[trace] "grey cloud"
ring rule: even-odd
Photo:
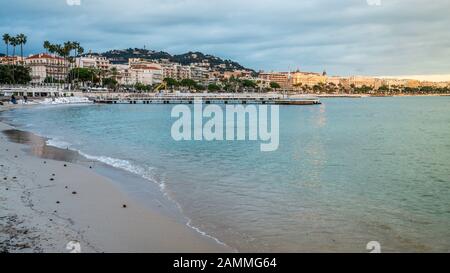
[[[129,0],[123,1],[81,0],[83,5],[71,7],[65,4],[65,0],[17,0],[3,3],[0,12],[0,33],[7,32],[13,33],[24,32],[29,35],[28,53],[40,51],[43,40],[78,40],[87,48],[96,51],[118,48],[146,46],[150,48],[177,53],[193,50],[199,50],[225,58],[230,58],[254,69],[278,70],[297,69],[320,71],[326,68],[330,74],[421,74],[450,72],[449,55],[450,35],[448,31],[450,0],[381,0],[382,5],[378,7],[368,5],[366,0],[258,0],[214,0]]]

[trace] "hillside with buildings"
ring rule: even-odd
[[[113,50],[102,53],[91,53],[83,54],[79,43],[67,42],[63,44],[51,44],[44,43],[45,52],[23,56],[0,56],[0,84],[7,84],[30,83],[34,85],[42,85],[67,84],[75,88],[85,89],[95,87],[103,87],[110,90],[117,90],[156,91],[162,89],[200,91],[208,90],[212,92],[267,92],[271,91],[300,93],[305,94],[356,94],[379,95],[417,94],[450,94],[450,81],[431,81],[416,79],[361,76],[329,76],[326,72],[320,73],[304,71],[288,71],[256,72],[230,60],[224,60],[218,57],[197,52],[190,52],[178,55],[172,55],[166,52],[134,48],[136,49]]]
[[[128,48],[130,49],[118,50],[112,50],[99,54],[109,59],[114,64],[125,64],[129,62],[129,59],[142,59],[156,61],[158,62],[163,61],[177,63],[183,65],[192,65],[199,66],[220,71],[249,70],[237,62],[229,60],[224,60],[218,57],[198,52],[190,52],[178,55],[172,55],[163,51],[157,51],[145,49],[140,49],[136,48],[134,49]]]

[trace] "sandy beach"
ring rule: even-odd
[[[36,157],[25,151],[29,144],[33,150],[33,139],[27,144],[12,143],[9,139],[17,131],[10,125],[0,122],[0,213],[0,252],[70,252],[70,246],[79,243],[82,252],[226,252],[230,249],[199,233],[169,216],[143,206],[116,188],[110,179],[100,175],[88,167],[67,162]],[[0,106],[0,111],[8,108],[8,106]],[[4,132],[8,131],[9,138]]]

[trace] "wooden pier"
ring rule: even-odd
[[[316,98],[283,98],[261,97],[196,97],[192,96],[186,97],[177,97],[173,96],[163,97],[158,97],[141,98],[98,98],[94,99],[94,103],[105,104],[194,104],[195,100],[200,100],[204,104],[258,104],[281,105],[314,105],[321,104],[320,100]]]

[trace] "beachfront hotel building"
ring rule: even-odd
[[[294,72],[261,72],[258,77],[264,82],[274,82],[279,84],[283,88],[291,88],[301,86],[313,86],[326,83],[328,78],[326,75],[317,73],[309,72],[303,72],[298,71]]]
[[[161,65],[163,72],[163,78],[168,78],[177,79],[177,67],[175,64],[169,63],[162,63]]]
[[[111,66],[111,64],[109,60],[105,57],[98,55],[90,54],[88,55],[76,58],[75,63],[77,67],[84,68],[89,68],[98,69],[104,71],[108,71]]]
[[[161,83],[163,79],[162,76],[162,68],[155,65],[134,65],[130,70],[130,74],[131,84],[135,84],[139,83],[147,85],[152,85]]]
[[[236,70],[232,71],[227,71],[223,72],[223,78],[225,79],[229,79],[232,77],[237,78],[250,79],[252,75],[252,71],[244,70]]]
[[[130,59],[128,65],[113,65],[117,70],[118,74],[116,78],[119,84],[129,86],[134,85],[138,83],[148,85],[152,85],[161,83],[163,79],[163,70],[160,64],[140,59]]]
[[[32,55],[25,59],[25,63],[31,70],[30,74],[31,78],[31,83],[37,84],[42,83],[48,78],[58,81],[65,80],[66,76],[69,71],[69,62],[66,60],[57,56],[44,53],[40,54]]]
[[[172,78],[176,80],[191,79],[191,69],[189,66],[185,66],[175,63],[165,62],[160,63],[163,71],[163,78]]]
[[[383,86],[390,87],[388,88],[403,87],[417,88],[420,86],[427,86],[444,87],[449,84],[444,83],[440,85],[436,83],[429,83],[408,79],[388,79],[365,76],[352,76],[346,77],[328,76],[324,73],[302,72],[297,71],[295,72],[269,72],[267,73],[261,72],[258,79],[264,83],[271,82],[276,82],[283,88],[294,88],[294,89],[306,86],[311,87],[318,85],[323,85],[330,84],[348,89],[352,87],[360,88],[366,86],[374,89],[378,89]]]
[[[278,84],[283,88],[287,88],[291,87],[290,80],[290,73],[288,72],[266,72],[268,73],[263,72],[259,74],[259,78],[264,81],[273,82],[277,83]]]
[[[321,84],[325,84],[327,81],[327,76],[323,74],[308,72],[294,72],[290,75],[292,87],[293,86],[297,86],[301,85],[306,86],[313,86]]]
[[[341,85],[342,77],[334,76],[330,76],[332,77],[327,77],[326,82],[328,84],[332,84],[336,86],[337,86]]]

